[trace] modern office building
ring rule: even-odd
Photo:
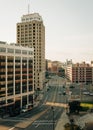
[[[0,42],[0,109],[7,110],[9,109],[7,108],[17,107],[21,108],[27,104],[32,104],[33,107],[33,101],[34,88],[33,86],[34,82],[33,78],[34,79],[33,75],[34,71],[34,66],[33,68],[34,61],[34,57],[33,52],[34,54],[33,48],[24,47],[20,46],[17,44],[8,44],[4,42]]]
[[[82,83],[89,84],[93,84],[93,66],[90,64],[88,64],[84,62],[83,63],[79,64],[81,63],[74,64],[67,66],[67,78],[73,83]]]
[[[23,46],[25,47],[27,46],[32,48],[33,46],[34,50],[34,84],[35,82],[34,86],[37,91],[37,89],[41,89],[43,88],[43,84],[45,80],[45,29],[42,18],[38,13],[32,13],[34,14],[30,14],[24,15],[22,16],[21,21],[20,23],[17,23],[17,42],[18,44]]]

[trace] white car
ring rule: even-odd
[[[90,93],[86,91],[87,92],[83,92],[84,95],[89,95]]]
[[[89,95],[92,96],[93,96],[93,95],[92,91]]]
[[[24,113],[32,109],[32,104],[28,104],[26,105],[22,108],[21,112]]]
[[[27,112],[28,110],[24,108],[20,111],[23,113]]]

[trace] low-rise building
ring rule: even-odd
[[[84,62],[82,63],[80,65],[80,63],[69,65],[67,67],[67,71],[66,75],[67,73],[67,78],[73,83],[84,83],[88,84],[93,83],[93,66],[90,64],[88,64]]]

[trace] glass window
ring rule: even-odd
[[[0,50],[0,52],[6,52],[6,48],[1,47]]]
[[[28,51],[24,50],[23,49],[22,54],[27,54],[27,52]]]
[[[14,49],[7,48],[9,49],[7,50],[9,54],[10,53],[14,53]]]
[[[34,53],[31,51],[29,51],[29,54],[32,55]]]
[[[21,51],[22,50],[17,49],[16,48],[15,53],[19,53],[20,55]]]

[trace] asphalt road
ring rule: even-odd
[[[29,130],[34,130],[32,129],[37,130],[53,130],[53,125],[54,123],[54,127],[55,127],[57,123],[60,118],[61,115],[63,111],[63,108],[61,107],[53,107],[54,109],[52,110],[51,106],[46,106],[49,107],[48,111],[39,118],[32,123],[33,124],[26,129]],[[65,96],[61,94],[59,94],[59,92],[63,92],[64,91],[63,84],[65,84],[61,81],[63,80],[57,77],[55,80],[55,78],[50,81],[51,85],[50,83],[51,88],[50,89],[47,93],[46,96],[46,100],[47,98],[46,102],[61,103],[65,103]],[[54,84],[55,82],[55,86]]]
[[[50,80],[50,87],[49,91],[45,91],[44,94],[44,95],[41,101],[37,107],[32,109],[31,111],[24,113],[15,117],[9,117],[2,120],[1,118],[0,123],[0,130],[2,126],[6,126],[8,129],[6,130],[20,130],[24,128],[27,130],[51,130],[53,129],[53,125],[54,123],[54,127],[55,127],[63,111],[63,108],[61,107],[53,107],[53,108],[52,110],[51,106],[47,106],[46,103],[46,102],[57,103],[65,103],[66,101],[66,97],[63,95],[58,93],[61,91],[63,94],[64,88],[63,89],[64,81],[62,78],[58,77],[55,77]],[[23,127],[26,122],[29,124],[25,127]]]

